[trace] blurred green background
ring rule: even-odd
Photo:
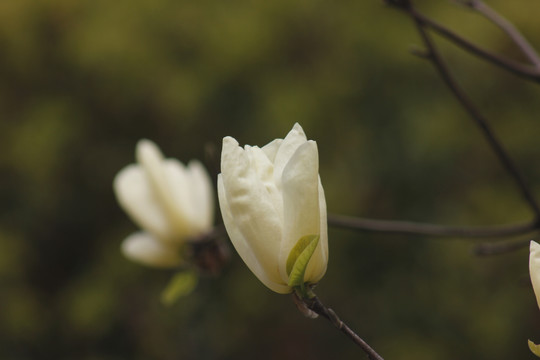
[[[329,212],[385,219],[397,219],[459,225],[503,224],[531,219],[531,213],[475,126],[446,89],[429,63],[410,55],[410,48],[421,43],[409,19],[378,1],[280,0],[116,0],[1,0],[0,5],[0,359],[332,359],[363,358],[362,352],[324,320],[308,320],[298,312],[289,296],[276,295],[259,283],[235,253],[220,278],[203,278],[194,294],[167,308],[158,299],[172,272],[150,269],[127,261],[119,252],[120,241],[137,228],[116,204],[111,184],[116,172],[133,161],[136,140],[147,137],[159,144],[166,155],[185,161],[199,157],[215,172],[222,136],[231,135],[243,143],[262,145],[286,134],[296,121],[320,147],[320,172],[326,192]],[[487,258],[474,256],[469,241],[367,233],[331,228],[329,269],[316,292],[387,359],[533,359],[527,348],[527,338],[540,342],[540,314],[528,278],[528,250]],[[540,88],[475,59],[438,37],[441,48],[455,75],[488,117],[540,199]],[[447,1],[417,1],[424,11],[491,50],[520,59],[518,51],[498,29],[480,17]],[[540,1],[488,2],[516,24],[536,47],[540,49]]]

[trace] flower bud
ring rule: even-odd
[[[143,231],[127,236],[122,245],[122,251],[128,258],[150,266],[163,267],[177,267],[183,262],[180,252],[181,247],[187,240],[193,240],[212,229],[213,222],[214,204],[211,181],[203,166],[197,161],[192,161],[186,166],[175,159],[165,159],[156,144],[148,140],[142,140],[137,143],[136,152],[137,163],[129,165],[120,171],[114,179],[113,187],[119,204]]]
[[[296,123],[285,139],[277,139],[261,148],[247,145],[242,149],[232,137],[224,137],[221,159],[221,173],[218,177],[218,193],[220,206],[225,226],[232,242],[238,253],[250,269],[265,286],[278,293],[290,293],[295,285],[290,283],[291,266],[286,265],[297,258],[307,262],[301,270],[304,283],[311,284],[317,283],[325,273],[328,259],[327,220],[325,197],[318,172],[318,153],[316,141],[307,140],[304,130]],[[307,242],[299,248],[298,243],[311,239],[318,242],[307,258],[294,253],[310,247]]]

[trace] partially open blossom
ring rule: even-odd
[[[529,269],[531,281],[538,305],[540,308],[540,245],[534,241],[531,241],[530,244]],[[535,355],[540,356],[540,346],[535,344],[529,340],[529,348]]]
[[[128,258],[151,266],[162,267],[175,267],[182,264],[181,247],[187,241],[192,240],[211,230],[213,224],[214,202],[210,178],[202,165],[197,161],[192,161],[186,166],[176,159],[165,159],[156,144],[148,140],[140,140],[136,148],[136,164],[128,165],[117,174],[113,186],[118,202],[131,218],[143,230],[127,237],[122,244],[122,251]]]
[[[279,293],[288,293],[292,291],[289,281],[289,256],[301,238],[315,234],[319,240],[305,270],[304,281],[309,284],[317,283],[323,276],[326,270],[328,258],[327,221],[325,197],[319,176],[317,143],[308,139],[299,124],[295,124],[293,128],[284,139],[277,139],[261,148],[247,145],[243,149],[233,137],[224,137],[221,159],[221,173],[218,177],[218,193],[220,206],[226,228],[230,238],[238,253],[253,273],[270,289]]]

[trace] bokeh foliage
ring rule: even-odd
[[[194,293],[168,309],[159,303],[160,293],[172,274],[132,264],[119,254],[119,244],[135,227],[115,203],[110,183],[118,170],[133,161],[134,144],[142,137],[156,141],[166,154],[185,161],[200,157],[215,172],[222,136],[233,135],[240,143],[263,144],[286,133],[298,121],[319,146],[322,178],[330,212],[370,217],[466,225],[501,224],[530,219],[531,214],[466,113],[456,103],[428,63],[409,54],[410,47],[420,42],[409,19],[377,1],[143,0],[47,0],[1,0],[0,9],[0,358],[4,359],[296,359],[359,358],[359,350],[326,323],[302,318],[289,297],[272,293],[260,284],[235,254],[220,278],[203,278]],[[527,250],[488,259],[472,256],[470,244],[464,241],[364,233],[330,229],[330,267],[316,292],[387,359],[531,359],[526,340],[540,341],[540,314],[528,281]],[[540,196],[539,88],[475,59],[441,39],[442,50],[460,82],[484,111],[535,191]],[[476,15],[445,1],[417,1],[424,11],[494,51],[520,58],[515,48],[499,30]],[[489,3],[511,19],[536,46],[540,48],[540,3],[523,0],[512,2],[497,0]]]

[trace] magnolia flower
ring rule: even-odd
[[[247,145],[243,148],[239,147],[238,142],[232,137],[224,137],[221,161],[221,172],[218,176],[218,190],[219,202],[225,226],[232,242],[238,253],[250,269],[265,286],[278,293],[290,293],[294,287],[290,284],[292,260],[296,259],[296,252],[303,250],[302,241],[306,239],[318,239],[310,257],[303,259],[308,262],[303,275],[303,283],[314,284],[322,278],[326,270],[328,258],[326,203],[318,172],[318,153],[316,141],[307,140],[304,130],[296,123],[285,139],[277,139],[261,148]]]
[[[540,245],[532,240],[530,243],[530,247],[529,268],[530,276],[533,288],[539,307],[540,307]],[[529,347],[532,352],[536,355],[540,357],[540,346],[535,344],[529,340]]]
[[[186,166],[175,159],[165,159],[156,144],[148,140],[140,140],[136,148],[136,158],[138,163],[129,165],[120,171],[115,178],[113,186],[118,202],[131,218],[143,231],[128,236],[122,243],[122,250],[125,256],[135,261],[158,267],[176,267],[182,263],[181,248],[186,241],[193,240],[204,233],[211,230],[213,222],[214,204],[211,181],[203,166],[197,161],[192,161]]]

